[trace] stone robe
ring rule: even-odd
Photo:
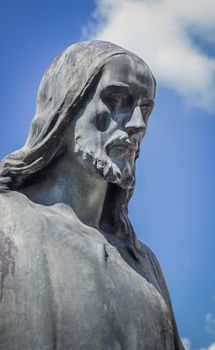
[[[80,222],[74,214],[67,208],[60,208],[60,204],[50,207],[43,206],[32,202],[23,194],[13,191],[0,194],[0,271],[1,275],[0,304],[0,350],[183,350],[177,331],[166,286],[158,263],[154,255],[149,248],[142,244],[143,254],[143,262],[138,263],[126,252],[122,244],[111,244],[99,231]]]

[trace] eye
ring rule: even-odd
[[[122,113],[127,111],[132,106],[133,102],[132,96],[131,95],[124,92],[118,91],[112,91],[102,96],[102,99],[110,111],[115,111],[120,112]]]
[[[144,103],[146,104],[141,104],[140,107],[144,120],[147,121],[149,116],[151,113],[153,108],[153,104],[149,103],[151,104],[146,103],[148,104]]]
[[[118,101],[124,101],[126,98],[125,94],[121,92],[116,92],[118,91],[110,93],[109,97],[113,100]]]
[[[145,115],[149,115],[151,112],[151,106],[145,105],[141,105],[140,108],[144,116]]]
[[[102,132],[107,130],[110,124],[111,118],[110,119],[110,114],[107,112],[102,112],[104,113],[97,114],[96,117],[96,126],[98,130]]]

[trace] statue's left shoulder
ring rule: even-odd
[[[140,246],[144,256],[146,256],[152,270],[156,278],[156,280],[160,288],[162,295],[165,300],[170,312],[171,316],[172,323],[174,331],[174,335],[175,349],[173,350],[185,350],[180,339],[175,319],[171,301],[169,293],[165,279],[159,262],[155,254],[147,245],[140,241],[139,242]]]

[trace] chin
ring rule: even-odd
[[[117,161],[117,159],[113,159],[108,155],[104,153],[98,158],[97,158],[94,164],[96,170],[104,180],[110,183],[113,183],[122,188],[127,190],[130,189],[134,188],[135,181],[134,170],[134,162],[132,161],[129,162],[128,160],[124,161],[121,160]]]
[[[133,189],[135,185],[135,178],[136,177],[132,176],[128,178],[124,180],[123,180],[117,184],[120,187],[127,190]]]
[[[119,167],[120,175],[121,175],[119,180],[117,184],[121,188],[129,190],[129,189],[133,189],[135,185],[135,170],[134,163],[133,161],[125,160],[127,161],[120,162],[118,166]]]

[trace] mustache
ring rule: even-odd
[[[139,150],[140,141],[138,137],[134,137],[128,138],[130,137],[126,134],[122,134],[124,135],[116,136],[111,138],[106,142],[104,147],[106,152],[108,153],[108,152],[112,147],[119,146],[128,148],[128,149],[133,151],[136,152]]]

